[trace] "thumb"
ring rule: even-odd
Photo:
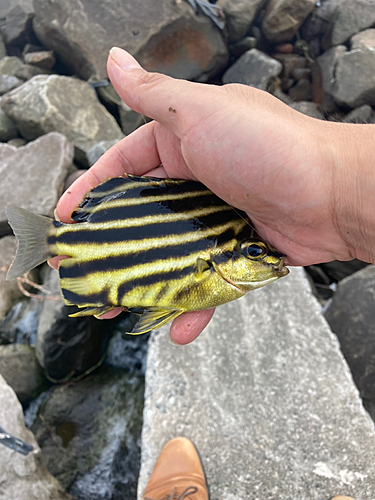
[[[116,91],[123,101],[133,110],[159,122],[180,138],[184,135],[184,133],[205,118],[209,116],[218,109],[219,103],[213,97],[215,90],[208,91],[207,86],[200,84],[172,78],[162,74],[148,72],[140,66],[138,62],[128,53],[122,49],[115,47],[110,50],[107,66],[108,75]]]

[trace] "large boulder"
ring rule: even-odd
[[[332,45],[338,45],[347,42],[349,38],[357,33],[373,26],[375,22],[375,2],[372,0],[350,0],[346,0],[338,5],[334,13],[333,22],[333,27],[331,37],[331,41]]]
[[[61,134],[52,132],[20,148],[0,143],[0,170],[2,177],[0,185],[0,235],[7,233],[9,228],[4,208],[6,206],[19,206],[33,212],[52,217],[55,206],[62,192],[63,184],[68,172],[72,170],[73,148],[70,142]]]
[[[301,269],[293,269],[290,275],[267,287],[251,292],[243,298],[218,308],[213,319],[199,339],[187,346],[177,347],[170,344],[166,327],[151,337],[147,363],[144,420],[142,436],[142,463],[138,494],[144,490],[148,477],[165,442],[174,436],[185,436],[193,440],[200,453],[210,489],[211,498],[218,500],[258,498],[284,500],[301,498],[329,499],[338,494],[349,495],[362,500],[373,500],[375,479],[375,436],[374,423],[364,409],[337,340],[321,314],[321,310]]]
[[[40,449],[33,434],[25,428],[22,407],[12,389],[0,374],[0,417],[1,427],[7,432],[33,446],[33,450],[26,456],[18,453],[0,443],[1,448],[0,455],[0,500],[75,500],[72,496],[66,493],[60,484],[46,469],[42,462]]]
[[[20,87],[9,93],[2,98],[2,108],[16,123],[22,135],[28,140],[32,140],[53,130],[62,133],[74,144],[77,159],[87,163],[86,153],[92,146],[103,140],[113,140],[122,138],[123,134],[115,119],[98,100],[94,91],[88,83],[70,77],[54,75],[41,75],[33,78]]]
[[[59,0],[52,2],[48,0],[35,0],[34,4],[36,15],[34,19],[34,30],[45,46],[55,51],[76,74],[86,79],[93,77],[106,78],[106,63],[109,49],[116,45],[127,50],[138,59],[140,63],[149,70],[165,73],[176,77],[190,79],[204,79],[220,70],[226,63],[228,57],[226,48],[220,32],[211,20],[205,16],[196,16],[190,5],[184,1],[174,2],[167,0],[129,0],[125,2],[114,2],[110,0]]]

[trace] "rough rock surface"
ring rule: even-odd
[[[357,33],[373,26],[375,22],[375,2],[372,0],[350,0],[346,0],[337,7],[334,13],[334,23],[331,38],[332,45],[337,45],[345,43],[351,36]]]
[[[46,426],[40,418],[36,419],[32,427],[42,449],[43,459],[49,470],[75,496],[81,500],[115,500],[134,499],[136,495],[136,488],[140,459],[139,441],[141,432],[144,388],[143,381],[133,378],[123,371],[106,368],[75,384],[55,387],[37,413],[43,416]]]
[[[0,142],[4,142],[17,137],[18,133],[18,130],[16,125],[13,120],[7,116],[4,112],[0,106]]]
[[[31,42],[35,39],[32,29],[32,21],[34,14],[33,0],[20,0],[14,4],[6,14],[5,21],[2,27],[2,33],[7,44],[10,45],[21,46],[27,42]],[[12,3],[12,1],[6,0],[6,3]]]
[[[16,251],[16,242],[14,236],[8,236],[0,239],[0,321],[11,308],[22,296],[22,294],[18,287],[16,280],[8,281],[5,280],[6,272],[3,268],[7,268],[12,261]],[[0,163],[0,173],[1,171],[1,161]]]
[[[0,235],[9,228],[3,206],[19,206],[36,213],[52,216],[58,199],[62,192],[63,183],[68,172],[72,170],[73,148],[70,142],[61,134],[52,132],[22,147],[18,148],[4,144],[0,144],[0,173],[2,179],[0,185]]]
[[[183,1],[175,2],[168,0],[130,0],[126,2],[114,2],[110,0],[60,0],[53,2],[46,0],[34,0],[36,15],[34,22],[34,28],[38,37],[45,46],[55,51],[77,74],[86,79],[93,77],[106,78],[106,61],[111,47],[117,45],[129,51],[149,70],[165,73],[180,78],[193,79],[203,75],[214,74],[227,63],[227,50],[220,33],[210,19],[202,15],[196,16],[190,5]]]
[[[14,76],[8,75],[0,75],[0,95],[2,95],[21,85],[24,82]]]
[[[21,67],[22,67],[23,63],[19,58],[14,56],[10,57],[6,56],[0,60],[0,75],[6,75],[15,76],[17,70]]]
[[[21,405],[12,389],[0,374],[0,419],[1,425],[6,431],[32,445],[35,449],[26,456],[20,454],[2,445],[0,451],[0,500],[75,500],[72,496],[65,492],[58,481],[48,472],[42,463],[40,449],[32,433],[25,427]]]
[[[192,344],[184,347],[174,347],[169,342],[166,328],[151,337],[147,365],[141,472],[138,492],[143,491],[158,454],[167,440],[175,436],[187,436],[196,444],[203,462],[212,498],[216,500],[259,498],[273,498],[283,500],[302,498],[318,500],[344,494],[363,500],[373,500],[375,479],[375,437],[374,424],[364,409],[337,341],[321,314],[319,306],[301,269],[293,269],[290,275],[267,287],[249,293],[246,297],[220,307],[203,335]]]
[[[46,381],[43,375],[41,368],[36,359],[35,352],[32,348],[27,345],[21,344],[0,345],[0,373],[15,392],[21,403],[25,403],[37,397],[46,387]]]
[[[366,399],[375,399],[375,345],[374,341],[375,335],[375,266],[368,266],[341,281],[325,316],[331,327],[338,337],[344,355],[351,369],[354,379],[362,397]]]
[[[226,22],[226,26],[230,40],[233,42],[237,41],[243,38],[249,30],[257,15],[265,3],[265,0],[254,0],[250,2],[247,0],[218,0],[217,5],[222,8],[225,15]]]
[[[266,90],[269,85],[280,73],[282,69],[281,63],[262,52],[257,49],[251,49],[243,54],[225,73],[223,77],[223,83],[241,83],[264,90]]]
[[[352,37],[350,41],[351,49],[352,50],[364,48],[375,48],[375,29],[369,29],[358,33]]]
[[[314,8],[318,0],[271,0],[267,6],[267,10],[262,23],[262,29],[268,40],[275,42],[281,42],[290,40],[304,21]]]
[[[56,60],[53,51],[40,51],[38,52],[32,52],[25,54],[24,59],[26,64],[34,65],[46,69],[51,69],[55,64]]]
[[[86,152],[97,143],[103,140],[121,139],[124,135],[113,117],[98,100],[95,93],[87,83],[80,80],[69,77],[55,75],[47,76],[41,75],[33,78],[20,87],[4,96],[2,100],[2,108],[16,123],[22,135],[28,140],[32,140],[41,135],[53,130],[64,134],[74,145],[76,149],[76,156],[82,161],[86,161]]]
[[[322,82],[322,87],[325,93],[333,96],[336,86],[336,71],[339,59],[345,54],[347,50],[344,45],[340,45],[325,52],[320,56],[317,59],[318,64],[320,69]]]

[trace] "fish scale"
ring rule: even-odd
[[[7,208],[8,218],[19,242],[17,255],[7,275],[12,278],[55,255],[66,255],[70,257],[60,262],[59,270],[61,290],[66,304],[75,305],[82,309],[76,316],[93,314],[98,315],[120,306],[129,310],[144,310],[132,333],[142,333],[161,326],[186,311],[208,309],[242,296],[249,290],[263,286],[287,274],[288,270],[283,266],[284,256],[256,235],[246,214],[230,206],[197,181],[128,176],[109,179],[89,192],[71,215],[76,224],[66,224],[31,214],[16,208]],[[38,231],[43,239],[39,249],[30,235]]]

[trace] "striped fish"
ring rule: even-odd
[[[198,182],[127,175],[123,177],[109,179],[89,192],[71,216],[75,224],[66,224],[16,208],[7,207],[7,216],[18,241],[17,255],[8,272],[7,280],[20,276],[52,256],[67,255],[67,259],[60,261],[59,270],[61,290],[65,304],[86,308],[74,316],[99,315],[121,306],[132,312],[142,313],[140,319],[133,330],[133,334],[143,333],[162,326],[184,312],[211,308],[242,296],[248,291],[263,286],[289,273],[283,264],[284,257],[254,233],[247,215],[230,206]]]

